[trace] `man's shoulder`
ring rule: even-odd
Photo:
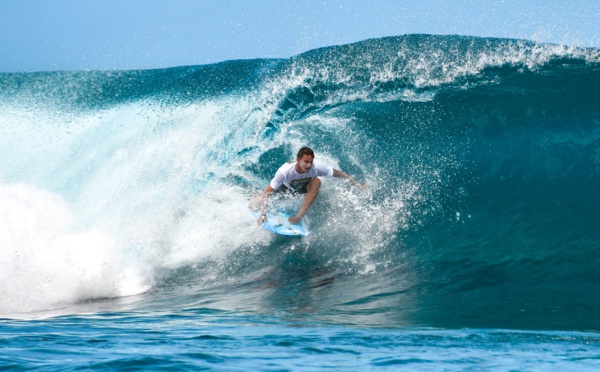
[[[313,162],[313,170],[320,176],[331,177],[333,174],[333,168],[323,163],[317,162]]]
[[[287,162],[280,166],[280,167],[277,172],[280,173],[286,173],[293,169],[295,165],[295,162]]]
[[[282,165],[281,165],[279,169],[281,170],[286,169],[290,169],[294,167],[295,166],[295,162],[287,162]]]

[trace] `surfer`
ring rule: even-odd
[[[271,193],[276,193],[288,191],[294,194],[304,194],[306,195],[303,203],[297,214],[288,220],[295,225],[303,216],[317,197],[321,184],[319,177],[339,177],[347,180],[360,189],[364,189],[368,185],[359,183],[351,176],[344,172],[316,162],[314,162],[315,155],[312,149],[308,147],[302,147],[298,152],[296,162],[288,162],[280,167],[273,178],[260,197],[251,204],[260,206],[261,214],[258,220],[259,224],[266,221],[266,200]]]

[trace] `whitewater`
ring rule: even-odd
[[[156,70],[0,73],[0,368],[68,370],[85,369],[209,369],[222,370],[366,369],[453,370],[478,369],[523,370],[597,370],[600,366],[600,192],[600,50],[517,40],[451,36],[405,35],[313,50],[287,59],[243,60]],[[306,238],[277,237],[258,228],[246,208],[251,196],[262,191],[281,164],[293,160],[299,147],[312,146],[319,161],[349,173],[370,186],[363,191],[337,179],[324,179],[318,199],[304,218],[312,233]],[[280,201],[298,207],[301,199]]]

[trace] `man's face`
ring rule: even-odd
[[[296,171],[299,173],[305,173],[309,171],[312,165],[313,161],[313,157],[309,155],[303,155],[301,159],[297,159]]]

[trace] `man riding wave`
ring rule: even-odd
[[[316,162],[314,160],[315,156],[313,150],[308,147],[302,147],[298,152],[296,162],[289,162],[282,165],[277,171],[275,175],[258,200],[254,200],[251,205],[260,208],[261,214],[258,220],[259,224],[267,221],[266,212],[266,201],[270,194],[288,191],[294,194],[306,194],[303,204],[296,215],[288,219],[291,223],[296,224],[304,215],[317,197],[321,184],[319,177],[335,177],[342,178],[347,180],[360,189],[364,189],[368,185],[359,183],[351,176],[344,172]]]

